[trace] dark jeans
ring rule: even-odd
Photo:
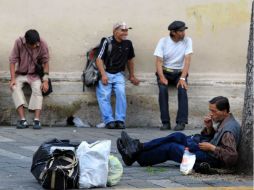
[[[161,118],[162,123],[169,123],[170,121],[169,109],[168,98],[168,87],[169,85],[173,85],[176,86],[180,78],[181,74],[182,73],[174,73],[164,72],[164,75],[168,81],[168,86],[160,83],[158,75],[156,73],[159,90],[159,104],[160,108]],[[176,123],[188,123],[188,98],[186,89],[185,89],[180,86],[178,88],[178,110],[176,119]],[[187,79],[186,77],[186,81],[187,83]]]
[[[137,162],[142,166],[151,166],[157,164],[162,163],[168,160],[172,160],[176,162],[181,163],[185,147],[189,147],[190,152],[194,153],[196,156],[196,160],[195,164],[196,166],[200,164],[201,162],[205,162],[209,163],[212,167],[218,167],[219,165],[219,161],[215,158],[206,152],[203,151],[199,149],[198,144],[197,142],[193,141],[192,137],[179,132],[177,132],[169,135],[165,137],[159,138],[146,143],[144,143],[144,147],[142,151],[137,155]]]

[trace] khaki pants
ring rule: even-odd
[[[28,79],[27,75],[18,75],[16,78],[16,84],[17,85],[13,86],[12,93],[12,97],[16,108],[17,108],[22,105],[25,107],[27,107],[27,103],[25,98],[24,93],[22,89],[24,85],[24,83],[28,83],[31,86],[32,92],[29,103],[28,109],[31,110],[35,110],[37,109],[41,111],[43,98],[41,90],[41,81],[42,80],[38,79],[31,81]]]

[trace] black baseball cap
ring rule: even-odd
[[[182,21],[175,21],[173,22],[168,26],[168,30],[173,31],[182,31],[186,29],[188,29],[188,27],[186,27],[185,23]]]

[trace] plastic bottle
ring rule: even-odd
[[[180,165],[180,172],[185,175],[187,175],[191,173],[196,160],[196,155],[190,152],[189,153],[189,149],[187,146],[184,151],[184,152],[181,164]]]

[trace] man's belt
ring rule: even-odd
[[[172,69],[164,67],[163,66],[163,71],[170,73],[181,73],[182,71],[182,69]]]

